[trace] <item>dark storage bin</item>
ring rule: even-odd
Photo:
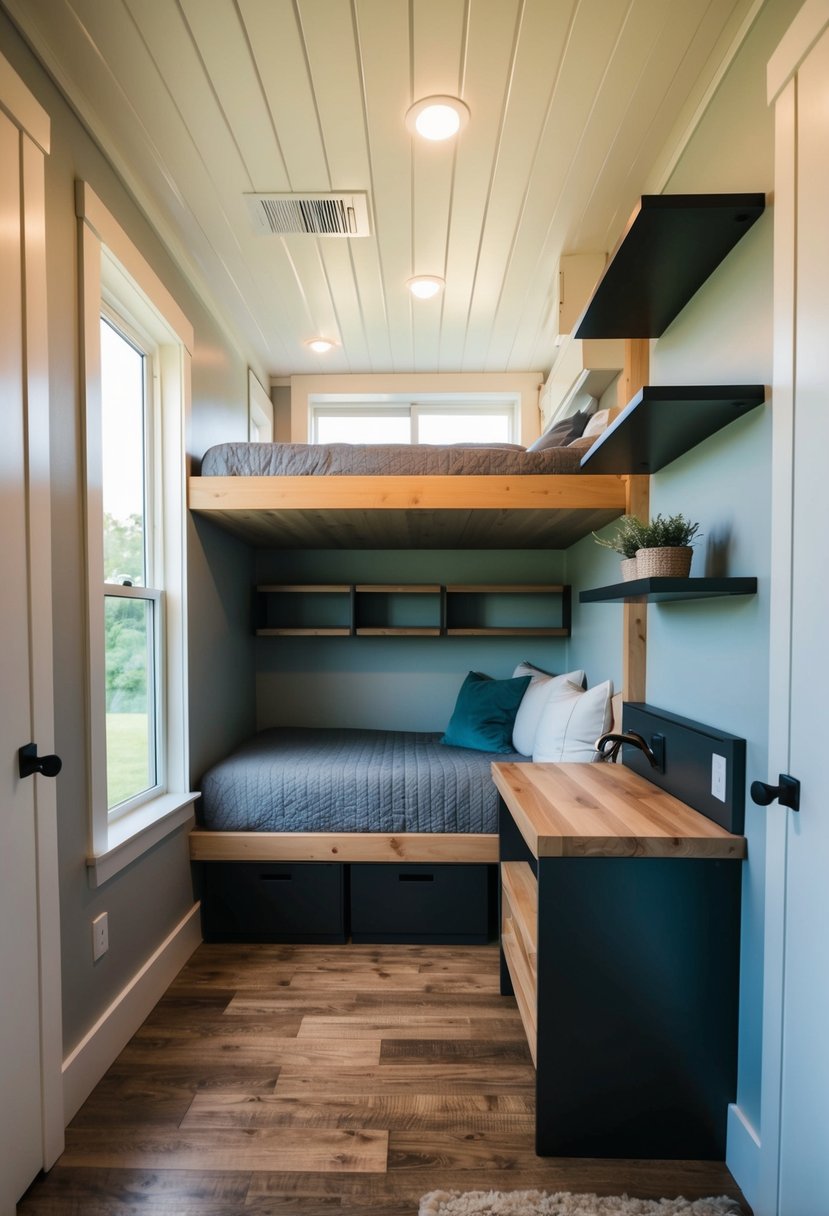
[[[494,902],[496,867],[483,864],[415,864],[355,863],[351,865],[351,934],[353,942],[394,943],[486,944],[494,935]]]
[[[338,863],[293,863],[203,862],[202,883],[202,928],[205,941],[257,941],[311,943],[340,943],[346,940],[344,867]]]

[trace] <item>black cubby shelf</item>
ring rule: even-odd
[[[517,636],[569,637],[571,617],[571,586],[558,584],[503,584],[467,585],[415,584],[285,584],[260,584],[256,589],[257,596],[255,633],[260,637],[477,637]]]
[[[643,195],[612,255],[575,332],[577,338],[640,338],[659,337],[758,218],[766,207],[764,193]]]
[[[710,385],[706,386],[646,386],[640,390],[579,462],[583,471],[599,474],[650,474],[658,471],[724,427],[762,404],[765,399],[765,385]]]
[[[694,577],[688,578],[666,577],[653,577],[632,580],[579,592],[579,603],[622,602],[672,602],[730,596],[755,595],[757,590],[757,579],[753,577]]]

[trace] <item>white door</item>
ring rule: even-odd
[[[49,600],[48,439],[46,376],[43,205],[43,152],[0,110],[0,410],[0,550],[3,560],[0,584],[0,940],[0,1216],[10,1216],[21,1193],[60,1147],[60,1023],[55,851],[54,790],[43,776],[19,778],[17,749],[33,741],[51,748],[52,699]],[[9,73],[5,61],[0,62],[0,97],[10,110],[22,99],[8,91]]]
[[[791,29],[804,33],[792,70],[798,69],[776,100],[776,189],[775,376],[774,513],[778,530],[774,547],[770,738],[771,782],[783,770],[802,782],[799,813],[774,804],[768,810],[766,998],[764,1016],[763,1122],[761,1132],[764,1177],[757,1216],[829,1216],[829,873],[829,776],[825,730],[829,724],[829,649],[826,624],[829,611],[829,486],[826,461],[829,444],[829,31],[814,44],[815,25],[807,35],[802,16]],[[829,5],[805,4],[804,17],[820,15],[823,28],[829,18]],[[790,51],[791,39],[778,53]]]

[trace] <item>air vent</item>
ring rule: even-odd
[[[258,233],[276,235],[299,234],[350,238],[369,235],[368,201],[365,193],[348,194],[246,194],[245,198]]]

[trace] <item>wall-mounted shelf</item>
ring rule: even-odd
[[[258,585],[258,636],[373,637],[485,637],[508,636],[568,637],[570,633],[571,587],[558,584],[492,584],[479,585],[403,584],[269,584]]]
[[[355,635],[360,636],[440,636],[442,625],[442,587],[438,584],[361,584],[355,586]]]
[[[284,636],[350,636],[352,632],[353,604],[352,586],[348,584],[265,584],[257,587],[260,601],[259,626],[256,631],[257,636],[269,637]]]
[[[766,202],[763,192],[761,193],[644,195],[613,253],[575,332],[578,338],[634,338],[659,337],[762,213]]]
[[[757,594],[757,579],[753,577],[697,577],[687,578],[665,577],[654,577],[633,580],[583,591],[579,595],[580,603],[619,602],[669,602],[719,597]]]
[[[446,587],[446,600],[445,631],[447,636],[532,636],[565,637],[570,636],[570,587],[562,585],[510,585],[489,584],[485,585],[455,585]],[[550,624],[550,597],[559,597],[561,602],[560,625]]]
[[[765,398],[765,387],[761,385],[713,386],[647,386],[641,389],[581,460],[581,468],[592,473],[637,474],[654,473],[727,425],[762,404]]]

